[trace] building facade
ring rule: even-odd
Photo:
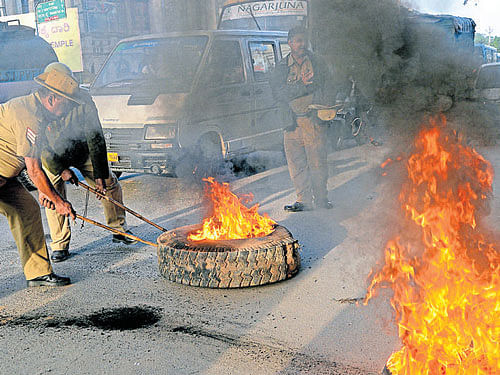
[[[211,29],[216,27],[216,14],[220,0],[65,0],[66,8],[78,8],[80,38],[82,47],[83,69],[81,76],[82,82],[89,82],[98,71],[108,55],[119,40],[127,37],[145,34],[198,29]],[[0,16],[5,15],[9,16],[19,14],[34,12],[37,5],[47,0],[0,0]]]

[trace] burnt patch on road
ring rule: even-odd
[[[149,307],[122,307],[124,308],[109,309],[105,309],[97,313],[95,313],[87,317],[87,318],[91,325],[104,330],[128,330],[148,327],[159,321],[161,317],[157,309]]]
[[[69,318],[36,315],[32,316],[21,316],[15,318],[0,316],[0,326],[20,326],[34,328],[61,328],[68,327],[91,328],[96,328],[104,330],[131,330],[149,327],[158,322],[161,318],[161,309],[149,306],[135,306],[131,307],[122,307],[107,309],[103,309],[97,312],[87,315]]]

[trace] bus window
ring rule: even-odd
[[[307,0],[285,1],[242,1],[228,0],[222,8],[217,29],[249,29],[254,30],[258,29],[265,30],[280,30],[287,31],[291,28],[297,26],[306,26],[307,23],[308,9],[309,2]]]

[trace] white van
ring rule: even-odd
[[[236,155],[257,150],[282,150],[282,132],[278,119],[278,110],[268,82],[271,71],[277,62],[289,51],[286,32],[214,30],[163,34],[137,37],[120,41],[108,58],[89,89],[98,108],[108,149],[108,157],[112,170],[116,172],[146,172],[158,174],[178,173],[182,169],[193,171],[212,165]]]

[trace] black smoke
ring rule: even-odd
[[[415,13],[399,5],[398,0],[316,0],[311,5],[312,16],[310,24],[313,47],[327,58],[334,67],[339,87],[346,87],[345,83],[350,76],[356,80],[360,95],[373,105],[377,112],[377,122],[395,136],[408,136],[412,138],[426,116],[442,112],[449,118],[450,123],[473,140],[484,143],[493,139],[494,116],[472,100],[472,89],[480,62],[474,57],[472,48],[457,48],[449,31],[433,25],[415,22]]]

